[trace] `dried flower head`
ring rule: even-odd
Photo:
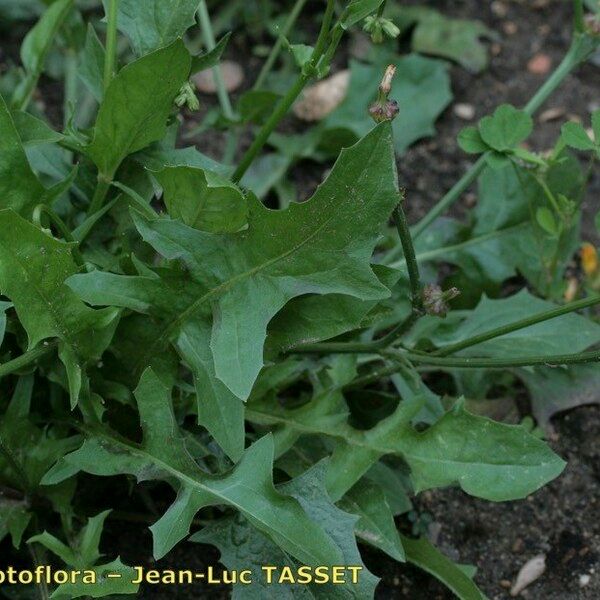
[[[423,307],[428,315],[444,318],[450,309],[448,302],[459,295],[460,295],[460,291],[457,288],[453,287],[445,291],[442,290],[441,287],[435,284],[429,284],[423,287]]]
[[[391,92],[392,83],[396,70],[395,65],[388,65],[385,72],[379,87],[379,93],[377,101],[370,106],[369,113],[375,122],[379,123],[388,120],[392,120],[396,117],[400,110],[397,101],[388,99]]]

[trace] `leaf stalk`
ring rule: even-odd
[[[242,158],[232,177],[233,183],[238,183],[242,178],[263,147],[274,130],[292,106],[306,85],[309,80],[313,78],[324,54],[327,41],[330,35],[330,31],[335,5],[335,0],[327,0],[327,5],[317,42],[312,53],[308,68],[304,68],[286,94],[279,102],[271,115],[263,125],[258,134]]]
[[[118,0],[108,0],[107,21],[106,46],[106,53],[104,67],[104,77],[103,82],[105,93],[111,82],[115,72],[117,51],[117,34],[118,12]]]

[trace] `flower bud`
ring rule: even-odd
[[[197,97],[194,89],[191,83],[189,81],[183,84],[178,95],[175,99],[175,104],[179,107],[187,106],[191,111],[197,111],[200,107],[200,103]]]
[[[394,39],[398,37],[400,33],[400,29],[389,19],[385,19],[381,18],[381,26],[384,33],[390,38]]]
[[[393,39],[397,37],[400,33],[400,29],[389,19],[378,16],[369,16],[364,21],[363,30],[370,34],[373,43],[378,44],[382,43],[386,37]]]

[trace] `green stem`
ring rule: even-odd
[[[0,379],[17,371],[31,364],[51,351],[55,346],[57,342],[51,342],[46,345],[41,345],[29,350],[20,356],[0,365]]]
[[[43,204],[40,204],[35,207],[32,220],[42,228],[41,217],[42,213],[46,215],[59,232],[65,241],[74,244],[73,253],[73,257],[76,263],[80,266],[84,266],[84,260],[80,252],[77,241],[63,220],[49,207]]]
[[[73,48],[69,48],[66,52],[65,59],[65,73],[63,113],[63,125],[66,130],[69,123],[70,112],[74,107],[77,101],[77,54]]]
[[[600,304],[600,295],[594,297],[585,299],[567,304],[499,327],[447,346],[443,347],[432,353],[433,356],[444,357],[457,352],[466,348],[474,346],[484,342],[531,326],[585,308]]]
[[[403,354],[411,362],[447,368],[484,368],[491,369],[533,366],[546,366],[550,367],[595,362],[600,362],[600,350],[574,354],[524,357],[500,358],[450,358],[409,352]]]
[[[234,113],[229,96],[224,83],[221,70],[219,64],[212,68],[214,81],[217,88],[217,94],[221,108],[225,117],[230,120],[234,119]],[[198,9],[198,17],[206,48],[209,52],[214,49],[216,45],[215,39],[210,19],[205,0],[201,0]]]
[[[487,165],[485,155],[482,155],[476,162],[427,214],[427,215],[412,228],[413,239],[417,239],[438,217],[449,209],[462,195],[478,177]]]
[[[518,357],[507,359],[481,358],[451,358],[411,352],[403,352],[396,350],[386,350],[382,355],[393,359],[396,363],[382,368],[362,377],[356,379],[343,388],[344,390],[365,387],[404,370],[406,361],[443,368],[469,368],[500,369],[533,366],[546,366],[551,367],[594,362],[600,362],[600,350],[576,354],[523,357]]]
[[[104,68],[104,90],[107,90],[112,80],[115,71],[117,50],[117,32],[118,10],[118,0],[108,0],[107,21],[106,48],[106,52]]]
[[[377,13],[377,18],[381,18],[382,17],[385,10],[387,0],[383,0],[379,6]]]
[[[294,5],[266,60],[259,74],[253,87],[254,91],[260,89],[271,71],[281,51],[285,40],[298,18],[305,5],[307,0],[296,0]]]
[[[326,43],[330,33],[330,28],[335,6],[335,0],[327,0],[327,6],[319,35],[308,66],[303,70],[285,96],[281,99],[270,117],[264,124],[253,142],[242,158],[232,177],[233,182],[238,183],[246,172],[265,144],[273,131],[289,110],[307,83],[313,76],[324,53]]]
[[[535,113],[540,107],[564,80],[587,56],[585,49],[589,42],[587,36],[577,35],[574,39],[569,50],[559,65],[531,99],[524,108],[525,112],[531,115]],[[484,154],[477,161],[428,213],[412,228],[413,240],[421,235],[426,228],[459,199],[462,195],[477,178],[486,166],[487,162]]]
[[[107,194],[109,190],[111,185],[111,181],[107,180],[102,174],[98,174],[98,181],[96,189],[88,210],[88,216],[90,216],[102,209]]]
[[[576,33],[583,33],[585,25],[584,17],[584,13],[583,0],[574,0],[574,29]]]
[[[37,551],[37,544],[27,544],[29,552],[33,562],[34,570],[45,566],[44,563],[45,561],[40,560]],[[36,589],[37,589],[40,600],[50,600],[50,595],[47,583],[43,577],[40,578],[40,583],[36,585]]]
[[[63,220],[49,207],[40,203],[35,208],[33,212],[32,220],[42,228],[41,215],[45,214],[55,226],[65,241],[70,242],[75,242],[75,241],[70,231]]]
[[[403,198],[394,211],[394,219],[400,240],[406,263],[409,277],[411,296],[411,302],[414,312],[421,313],[423,310],[422,289],[418,264],[411,233],[405,213],[402,207]]]

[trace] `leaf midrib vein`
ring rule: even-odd
[[[237,283],[258,273],[298,251],[320,233],[334,218],[337,214],[333,213],[326,219],[308,236],[295,246],[285,252],[266,261],[249,270],[234,276],[206,293],[193,303],[179,315],[166,324],[164,328],[146,353],[141,357],[145,363],[146,356],[162,345],[179,326],[189,318],[207,301],[214,296],[219,295]],[[355,197],[355,191],[369,171],[365,168],[361,173],[355,184],[349,189],[345,199],[341,203],[342,207]],[[367,165],[381,144],[380,140],[373,147],[368,158],[364,161]],[[139,360],[135,368],[138,372],[145,366]],[[332,197],[329,204],[335,201]]]
[[[198,488],[222,500],[224,504],[234,507],[239,511],[245,514],[251,514],[252,518],[264,525],[266,530],[275,530],[264,519],[256,517],[254,513],[246,510],[237,503],[188,475],[169,465],[169,464],[149,453],[142,447],[109,435],[102,431],[94,430],[93,434],[130,452],[132,452],[155,464],[169,473],[179,480],[193,488]],[[298,547],[297,542],[287,536],[284,529],[283,531],[276,530],[278,535],[285,539],[294,547]],[[321,561],[321,557],[313,556],[314,561]],[[307,553],[306,549],[302,546],[302,551]],[[275,490],[275,493],[280,493]],[[314,554],[310,552],[311,556]]]

